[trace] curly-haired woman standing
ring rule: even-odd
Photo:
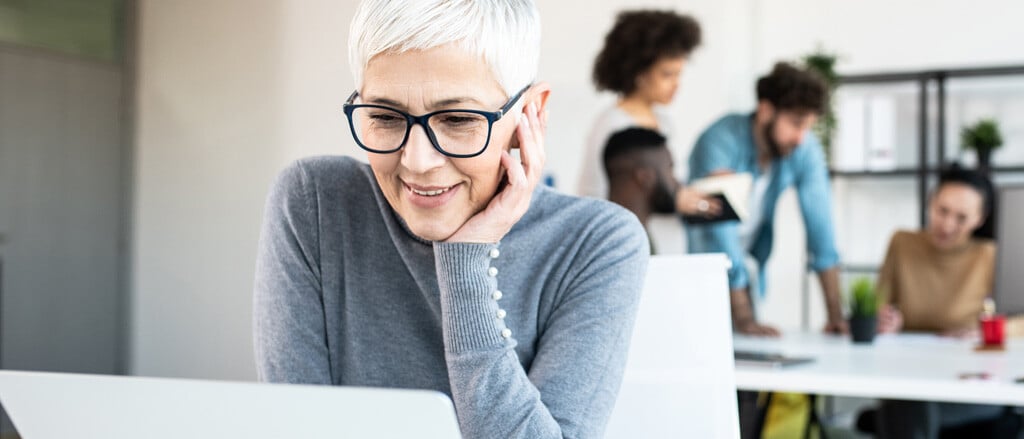
[[[668,115],[658,107],[670,103],[679,87],[679,78],[690,54],[701,42],[700,25],[692,17],[669,11],[624,11],[618,16],[614,26],[605,38],[605,44],[595,61],[593,79],[598,91],[614,91],[619,97],[618,101],[598,116],[586,140],[581,176],[578,187],[580,195],[603,198],[607,196],[608,182],[602,171],[601,152],[610,135],[625,128],[637,126],[657,130],[671,139],[672,130]],[[708,208],[707,200],[699,193],[683,188],[676,195],[676,204],[679,211],[687,214],[698,213]]]

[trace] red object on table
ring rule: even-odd
[[[980,329],[982,336],[983,345],[1001,345],[1004,343],[1005,333],[1005,317],[1002,315],[996,315],[994,316],[980,319]]]

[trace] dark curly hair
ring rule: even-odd
[[[618,15],[615,25],[606,36],[604,46],[594,62],[593,79],[598,91],[609,90],[626,96],[635,91],[637,76],[649,69],[660,59],[667,57],[687,56],[701,43],[701,30],[697,21],[688,15],[681,15],[671,11],[638,10],[640,11],[623,11]]]
[[[757,97],[759,101],[766,100],[778,110],[810,111],[821,115],[826,107],[828,96],[827,86],[822,78],[815,72],[799,68],[784,62],[778,62],[774,67],[770,74],[759,79],[756,86]]]

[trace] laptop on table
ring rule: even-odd
[[[435,391],[326,386],[272,384],[34,372],[0,371],[0,400],[22,437],[26,439],[87,438],[132,439],[228,438],[241,437],[252,439],[288,438],[419,438],[458,439],[460,435],[453,405],[446,395]]]

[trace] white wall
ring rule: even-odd
[[[1024,3],[1008,0],[983,0],[968,2],[953,0],[905,0],[901,1],[867,0],[853,2],[840,0],[774,0],[769,2],[758,2],[756,50],[756,66],[766,69],[779,57],[795,57],[813,50],[818,42],[842,56],[839,68],[848,73],[881,70],[901,70],[940,67],[1013,64],[1024,61],[1024,47],[1017,43],[1024,34],[1019,18],[1024,16]]]
[[[347,60],[347,46],[349,25],[355,12],[356,1],[318,0],[282,0],[285,6],[281,21],[283,25],[282,42],[284,48],[284,90],[283,125],[285,142],[281,145],[289,161],[305,156],[327,154],[339,154],[352,156],[365,160],[365,154],[352,140],[342,106],[355,87]]]
[[[255,377],[251,344],[251,294],[257,237],[265,194],[272,178],[285,159],[285,83],[281,13],[285,7],[278,1],[227,0],[214,2],[198,0],[161,1],[145,0],[139,2],[138,78],[133,251],[131,374],[234,379]]]

